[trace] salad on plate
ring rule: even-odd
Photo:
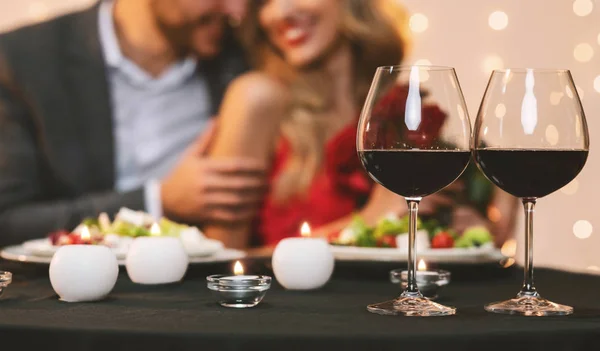
[[[126,208],[121,208],[112,221],[107,213],[101,213],[97,218],[85,218],[73,231],[61,230],[50,233],[47,238],[25,242],[23,245],[25,249],[33,254],[45,256],[52,256],[61,246],[79,244],[104,245],[113,249],[118,258],[124,258],[131,244],[136,237],[151,236],[166,236],[179,237],[188,255],[192,257],[209,256],[223,249],[223,244],[219,241],[206,238],[198,228],[174,222],[164,217],[156,222],[152,216],[147,213]]]
[[[344,246],[370,248],[407,248],[408,240],[409,217],[405,216],[400,218],[394,215],[388,215],[377,222],[376,226],[370,226],[359,216],[355,216],[350,225],[343,230],[329,238],[330,244],[337,246]],[[493,248],[493,237],[487,228],[479,226],[467,228],[464,232],[458,233],[449,228],[444,228],[434,219],[422,221],[418,219],[417,225],[416,242],[417,247],[436,249],[470,248],[489,247]]]

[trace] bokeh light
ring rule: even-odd
[[[594,79],[594,88],[599,94],[600,92],[600,75],[598,76]]]
[[[491,28],[495,30],[502,30],[506,28],[508,24],[508,16],[505,12],[501,11],[496,11],[491,14],[490,15],[488,19],[488,23]]]
[[[545,134],[546,139],[549,144],[553,146],[557,145],[559,140],[559,132],[557,128],[557,127],[552,124],[551,124],[546,127]]]
[[[428,28],[429,24],[428,18],[423,14],[419,13],[415,13],[410,17],[409,24],[410,27],[413,32],[418,33],[424,32]]]
[[[573,54],[576,60],[580,62],[586,62],[590,61],[593,57],[594,55],[594,51],[591,45],[587,43],[579,43],[575,48]]]
[[[553,105],[559,105],[561,100],[564,96],[564,93],[562,92],[551,92],[550,97],[550,103]]]
[[[487,214],[488,217],[491,222],[495,223],[499,222],[502,217],[501,211],[495,206],[494,207],[493,205],[488,207]]]
[[[504,63],[502,59],[502,58],[496,55],[491,55],[487,57],[486,57],[483,62],[483,69],[484,73],[488,74],[492,72],[493,70],[500,69],[504,68]]]
[[[592,234],[593,230],[593,226],[592,225],[589,221],[585,220],[578,220],[573,226],[573,232],[576,237],[580,239],[585,239],[589,238]]]
[[[562,188],[561,187],[561,192],[567,195],[573,195],[577,192],[579,185],[579,183],[577,179],[575,179],[573,180]]]
[[[593,2],[590,0],[575,0],[573,4],[573,10],[576,15],[581,16],[585,16],[589,15],[592,11],[594,6]]]
[[[505,104],[502,103],[498,103],[495,109],[495,116],[498,118],[503,118],[506,114],[506,108]]]

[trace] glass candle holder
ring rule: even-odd
[[[214,297],[221,306],[236,308],[246,308],[253,307],[259,304],[265,296],[267,291],[270,287],[272,278],[268,276],[244,275],[212,275],[207,277],[207,286],[212,292]]]
[[[0,271],[0,297],[1,297],[5,289],[12,281],[12,273],[5,271]]]
[[[421,271],[416,271],[416,277],[417,285],[423,296],[431,300],[437,299],[440,290],[450,282],[451,273],[444,270],[431,270]],[[406,289],[408,282],[408,274],[407,270],[397,269],[390,271],[390,281],[395,284],[400,284],[403,290]]]

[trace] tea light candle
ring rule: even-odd
[[[266,276],[244,275],[243,265],[237,260],[234,269],[234,275],[212,275],[207,277],[207,286],[212,291],[214,296],[219,304],[225,307],[240,308],[247,308],[256,306],[261,302],[270,286],[271,282],[271,277]]]
[[[272,264],[275,276],[277,280],[283,287],[293,290],[303,290],[316,289],[325,285],[332,275],[334,266],[334,257],[326,240],[322,238],[314,238],[310,237],[310,226],[305,222],[301,228],[302,237],[288,238],[281,240],[274,250],[272,258]]]
[[[416,275],[417,285],[421,293],[426,297],[430,299],[437,299],[439,290],[450,282],[450,272],[443,270],[427,270],[427,266],[424,260],[421,259],[418,264]],[[408,270],[392,270],[390,273],[390,280],[395,284],[400,283],[403,289],[405,289],[408,283]]]
[[[246,280],[251,279],[256,279],[259,277],[255,275],[244,275],[244,269],[240,261],[236,261],[235,265],[234,266],[234,275],[232,276],[226,276],[222,278],[227,279],[234,281]]]
[[[151,229],[151,236],[145,237],[138,237],[132,242],[126,257],[126,269],[130,278],[134,283],[145,284],[165,284],[177,282],[183,279],[188,267],[189,261],[188,256],[179,237],[160,236],[160,227],[155,222]]]
[[[99,245],[67,245],[61,247],[54,255],[51,261],[49,269],[49,276],[52,287],[62,301],[69,302],[98,301],[106,297],[113,289],[117,279],[119,269],[115,254],[107,247]],[[83,227],[81,235],[83,241],[89,241],[90,235],[88,227]]]

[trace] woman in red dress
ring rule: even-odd
[[[390,211],[401,216],[408,210],[402,199],[378,185],[373,185],[360,165],[355,148],[357,118],[369,88],[374,72],[378,66],[400,64],[405,54],[406,44],[405,13],[395,0],[265,0],[249,2],[249,11],[240,29],[256,70],[235,80],[228,89],[219,115],[218,130],[211,152],[211,158],[243,156],[256,158],[270,166],[270,186],[264,196],[264,203],[256,218],[243,223],[208,223],[203,230],[210,237],[221,240],[229,247],[245,248],[251,244],[273,245],[283,238],[297,235],[302,222],[309,221],[315,235],[325,235],[341,231],[350,221],[353,214],[358,213],[371,225]],[[453,201],[444,195],[436,194],[425,198],[420,209],[421,214],[433,213],[439,205],[447,205]],[[485,217],[473,215],[468,218],[469,223],[486,222]]]

